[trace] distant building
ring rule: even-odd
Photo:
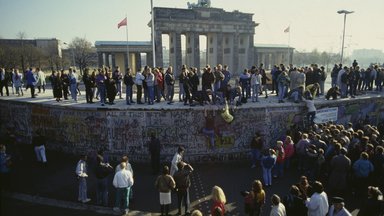
[[[34,47],[39,48],[41,51],[45,56],[49,56],[56,55],[61,58],[62,57],[61,46],[61,41],[55,38],[51,38],[49,39],[0,39],[0,46],[16,47],[21,47],[25,45],[30,45]]]

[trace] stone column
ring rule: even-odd
[[[240,73],[239,62],[239,34],[237,33],[236,32],[233,38],[233,64],[232,68],[228,69],[233,73],[235,74]]]
[[[135,69],[136,71],[141,68],[141,63],[142,65],[141,58],[141,54],[139,53],[134,53],[135,57]],[[148,62],[146,63],[152,67],[153,66],[152,64],[148,64]]]
[[[223,64],[223,33],[218,33],[216,34],[217,40],[216,38],[217,44],[216,42],[217,52],[217,64]]]
[[[171,33],[170,34],[170,64],[171,66],[172,64],[175,77],[177,78],[181,71],[182,62],[181,43],[181,34],[177,32],[173,32]]]
[[[155,65],[153,63],[153,53],[151,52],[147,52],[146,55],[146,61],[147,65],[151,65],[151,66]],[[159,67],[160,67],[159,63],[158,62],[156,66]],[[140,67],[142,67],[141,63],[140,62]]]
[[[103,53],[101,52],[99,52],[97,53],[98,57],[98,66],[100,69],[103,65]]]
[[[249,54],[247,55],[248,57],[247,62],[248,66],[246,67],[252,67],[250,66],[255,65],[254,52],[254,38],[253,34],[251,34],[248,36],[249,38],[248,42],[249,40],[248,51],[245,53]]]
[[[126,70],[129,66],[128,63],[128,59],[127,52],[124,52],[124,66]],[[134,70],[133,72],[135,72]]]
[[[110,53],[105,53],[105,64],[103,64],[107,67],[111,66],[110,65],[110,63],[109,59]]]
[[[196,33],[191,32],[186,34],[186,64],[189,66],[200,68],[200,59],[199,39],[199,35]]]
[[[116,64],[115,53],[113,53],[111,54],[112,62],[112,69],[113,71],[116,66]]]
[[[162,38],[162,32],[158,31],[155,31],[155,54],[156,66],[161,67],[163,67],[163,55]],[[153,65],[153,60],[152,63],[151,65]],[[152,56],[151,54],[151,58],[153,58]],[[147,58],[148,60],[148,55]]]

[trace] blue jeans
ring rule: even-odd
[[[168,102],[172,102],[173,101],[174,91],[174,86],[172,85],[167,85],[167,91],[166,100],[167,98]]]
[[[127,86],[126,87],[126,104],[131,105],[129,104],[133,101],[132,94],[132,87],[133,86],[129,85]]]
[[[272,173],[272,168],[267,168],[263,167],[263,176],[264,184],[267,185],[272,185],[272,178],[271,171]]]
[[[109,205],[108,204],[108,179],[107,177],[102,179],[97,179],[97,204],[105,206]]]
[[[148,90],[148,95],[149,95],[148,99],[148,103],[151,104],[153,104],[154,100],[154,86],[147,86]]]
[[[116,188],[116,194],[115,207],[124,209],[128,209],[129,205],[129,201],[130,187],[126,188]]]
[[[260,150],[258,149],[251,149],[252,157],[252,165],[256,165],[260,160],[260,155],[261,157]]]
[[[274,173],[273,175],[277,177],[281,177],[283,176],[284,162],[280,163],[276,163],[273,169],[273,173]]]
[[[122,97],[122,81],[118,81],[116,82],[117,90],[117,91],[120,97]]]
[[[254,85],[252,87],[252,100],[253,102],[257,101],[256,102],[258,101],[259,89],[260,85],[258,84]]]
[[[106,93],[105,95],[106,91],[105,93],[106,88],[105,90],[105,85],[98,85],[98,91],[100,95],[100,101],[103,105],[105,103],[105,99]]]
[[[73,100],[77,101],[77,84],[71,84],[70,86],[70,90],[72,99],[75,99]]]
[[[279,93],[278,97],[279,101],[282,101],[284,97],[286,88],[287,87],[283,84],[279,83],[278,86]]]
[[[78,199],[79,201],[83,201],[87,199],[88,198],[87,195],[87,187],[86,178],[84,177],[79,177],[78,182],[79,180],[79,190]]]

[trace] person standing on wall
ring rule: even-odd
[[[145,79],[145,78],[142,73],[140,67],[136,73],[135,82],[137,90],[137,104],[143,104],[142,100],[141,102],[143,87],[143,82]]]

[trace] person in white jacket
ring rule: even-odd
[[[79,190],[78,201],[83,202],[81,203],[86,203],[92,200],[87,197],[87,187],[86,178],[88,177],[87,170],[87,165],[86,160],[87,162],[87,156],[85,155],[81,155],[80,158],[79,162],[77,164],[76,171],[75,171],[78,178],[79,184]]]
[[[279,196],[275,194],[273,194],[271,198],[272,206],[271,213],[270,211],[270,216],[286,216],[286,210],[284,205],[282,204]]]
[[[120,211],[120,207],[125,210],[125,214],[128,214],[129,210],[129,200],[130,188],[134,183],[133,177],[131,172],[126,169],[127,164],[123,161],[120,165],[120,169],[115,175],[113,181],[113,185],[116,189],[116,195],[115,206],[113,209],[114,211],[118,212]]]
[[[324,191],[324,189],[322,183],[318,181],[316,181],[313,186],[314,193],[311,197],[307,199],[305,203],[307,208],[308,208],[308,216],[323,216],[327,215],[329,207],[327,195]]]
[[[260,73],[257,69],[254,71],[252,71],[251,79],[252,97],[252,102],[258,102],[259,89],[261,84],[261,77]]]

